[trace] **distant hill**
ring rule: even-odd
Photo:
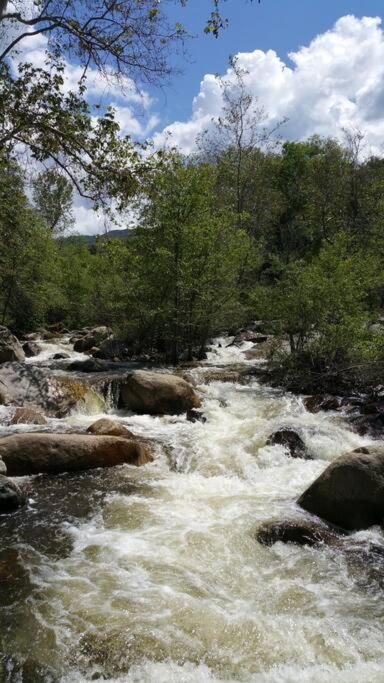
[[[87,235],[79,233],[80,234],[69,235],[64,239],[80,238],[90,245],[94,244],[97,238],[102,240],[111,239],[128,239],[133,237],[134,233],[133,229],[125,229],[121,230],[117,229],[115,230],[111,230],[107,233],[100,234],[94,235]]]

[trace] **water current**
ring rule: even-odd
[[[28,506],[13,515],[0,517],[0,626],[3,679],[5,683],[81,683],[95,679],[117,683],[384,683],[383,586],[340,551],[287,545],[260,546],[254,533],[262,522],[305,517],[294,500],[336,456],[369,441],[353,432],[342,415],[335,413],[308,413],[299,397],[259,384],[255,376],[233,382],[220,381],[219,373],[251,365],[242,355],[248,344],[239,349],[222,338],[211,349],[207,361],[187,370],[202,396],[206,422],[188,422],[185,416],[154,417],[124,413],[107,404],[100,414],[100,404],[78,410],[63,420],[49,419],[48,430],[84,431],[94,420],[108,414],[139,435],[154,440],[155,462],[140,468],[125,465],[117,468],[55,477],[43,476],[23,479],[29,495]],[[290,458],[281,446],[266,446],[267,436],[282,426],[297,429],[314,459],[308,460]],[[54,352],[71,349],[66,339],[47,345],[33,363],[45,362]],[[353,534],[353,538],[382,540],[379,528]],[[31,430],[30,425],[0,426],[0,435]],[[0,416],[6,422],[8,408],[2,408]]]

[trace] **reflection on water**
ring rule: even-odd
[[[383,682],[383,603],[380,582],[358,560],[334,549],[314,549],[278,544],[268,549],[255,542],[255,530],[261,522],[303,515],[295,506],[295,497],[338,455],[367,441],[350,431],[339,416],[322,413],[309,415],[298,398],[259,385],[253,378],[249,383],[204,382],[213,365],[223,369],[243,359],[237,347],[215,347],[205,366],[189,369],[202,394],[207,423],[190,423],[183,417],[156,417],[115,414],[132,431],[155,440],[158,458],[143,468],[125,467],[60,477],[38,477],[28,480],[30,505],[13,516],[0,518],[0,530],[3,543],[0,558],[0,616],[4,681],[77,683],[90,680],[160,683],[251,682]],[[270,433],[285,425],[299,430],[314,460],[289,459],[280,446],[264,446]],[[68,429],[85,429],[96,417],[78,412],[60,423]],[[380,540],[379,529],[355,534],[354,538]]]

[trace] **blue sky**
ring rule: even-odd
[[[282,139],[301,140],[316,134],[342,139],[345,130],[362,132],[365,136],[365,153],[384,156],[384,35],[383,24],[384,0],[265,0],[250,2],[246,0],[228,0],[222,4],[224,14],[229,18],[229,27],[216,39],[203,33],[203,28],[210,11],[210,0],[191,0],[184,11],[175,3],[169,2],[172,20],[181,20],[196,37],[188,42],[189,57],[185,59],[175,56],[173,62],[183,70],[160,90],[142,84],[139,92],[127,78],[123,92],[119,84],[103,81],[94,69],[88,71],[88,95],[90,102],[113,106],[123,133],[138,139],[152,139],[156,147],[172,144],[187,154],[194,151],[196,138],[222,113],[222,93],[216,74],[224,75],[227,83],[234,83],[233,72],[227,68],[229,55],[237,55],[240,67],[246,71],[245,81],[248,92],[268,113],[268,124],[272,127],[284,118],[288,120],[280,130]],[[94,233],[103,228],[103,218],[95,216],[88,205],[78,199],[75,205],[76,225],[81,232]],[[39,36],[26,40],[24,51],[18,58],[42,67],[45,57],[46,37]],[[66,88],[76,88],[81,71],[79,65],[68,61],[66,65]]]
[[[174,20],[180,19],[196,38],[188,42],[189,57],[187,61],[175,57],[174,63],[184,71],[181,75],[172,77],[171,83],[161,91],[151,89],[152,94],[158,98],[162,123],[167,124],[174,120],[187,118],[190,114],[192,100],[199,90],[199,84],[205,73],[222,73],[226,68],[229,55],[258,49],[265,50],[273,49],[285,62],[289,52],[297,50],[301,46],[308,45],[313,38],[331,28],[340,17],[351,14],[357,17],[370,16],[384,16],[384,0],[261,0],[260,4],[255,0],[228,0],[222,4],[222,12],[229,20],[229,27],[223,31],[218,39],[203,34],[204,21],[209,13],[209,0],[189,0],[188,8],[173,7],[169,14]]]

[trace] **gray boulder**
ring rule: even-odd
[[[26,500],[21,490],[17,484],[4,475],[0,475],[0,514],[13,512],[20,507],[25,504]]]
[[[7,327],[0,326],[0,363],[3,363],[11,361],[17,361],[21,362],[25,360],[25,354],[21,345],[17,338],[13,335]]]

